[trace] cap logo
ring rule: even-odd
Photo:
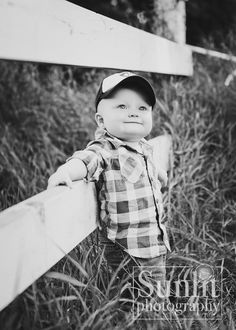
[[[120,76],[124,77],[128,77],[134,75],[130,72],[123,72],[119,74],[121,75]]]
[[[120,72],[122,73],[117,73],[110,76],[104,79],[102,85],[102,92],[104,93],[113,88],[119,83],[126,78],[131,76],[135,76],[136,75],[130,72]]]

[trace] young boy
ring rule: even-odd
[[[165,226],[162,222],[163,206],[162,207],[161,184],[166,186],[167,178],[165,171],[160,170],[157,172],[152,155],[152,148],[144,138],[149,134],[152,128],[152,111],[156,101],[155,93],[149,82],[141,76],[128,72],[121,72],[109,76],[103,80],[96,97],[96,112],[95,117],[98,127],[94,141],[90,142],[84,151],[76,151],[49,179],[48,188],[64,183],[71,187],[72,181],[83,179],[90,181],[95,181],[98,193],[98,200],[100,213],[99,234],[100,244],[105,247],[104,253],[109,265],[116,270],[123,261],[127,260],[126,266],[119,271],[121,277],[125,271],[132,271],[133,266],[138,266],[139,270],[147,270],[148,274],[164,284],[165,278],[165,259],[167,251],[170,248]],[[142,283],[142,277],[138,278]]]

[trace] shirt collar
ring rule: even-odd
[[[112,143],[116,149],[120,147],[121,146],[125,146],[123,147],[129,148],[136,151],[136,150],[131,147],[121,140],[111,134],[105,129],[97,128],[97,129],[95,133],[95,139],[99,139],[104,137]],[[148,154],[152,153],[153,149],[151,145],[148,143],[146,139],[142,138],[140,141],[144,155],[148,155]]]

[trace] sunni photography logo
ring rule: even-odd
[[[135,318],[146,319],[150,319],[150,312],[153,319],[166,319],[167,314],[173,314],[186,319],[192,318],[195,316],[199,319],[221,319],[222,303],[221,295],[222,293],[222,271],[221,267],[212,267],[208,265],[202,264],[196,267],[190,266],[170,266],[166,267],[166,279],[160,277],[161,271],[155,267],[147,267],[139,271],[137,266],[134,273],[132,289],[134,299],[133,302],[133,314]]]

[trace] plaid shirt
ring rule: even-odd
[[[160,189],[161,185],[157,178],[156,170],[152,158],[152,148],[144,138],[140,142],[143,152],[140,153],[117,138],[111,135],[107,131],[103,130],[97,133],[96,139],[88,144],[85,150],[75,152],[71,158],[79,158],[84,162],[87,168],[87,172],[86,181],[95,181],[98,192],[98,199],[100,212],[99,227],[105,231],[105,235],[112,241],[117,244],[132,256],[144,258],[149,258],[158,256],[166,253],[166,247],[170,250],[165,224],[161,221],[163,212],[162,197]]]

